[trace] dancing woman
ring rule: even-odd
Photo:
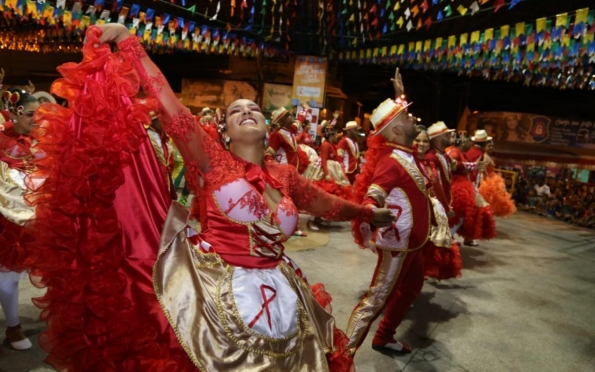
[[[95,319],[93,330],[112,330],[101,338],[85,337],[85,354],[80,348],[69,353],[64,347],[66,341],[50,330],[48,334],[60,346],[53,356],[61,358],[62,365],[77,365],[69,370],[100,370],[80,362],[102,356],[98,363],[114,362],[120,370],[191,370],[196,368],[202,371],[245,370],[350,370],[352,363],[347,352],[341,348],[341,333],[335,329],[333,317],[316,300],[325,298],[323,305],[329,306],[329,298],[319,285],[314,294],[295,263],[285,256],[282,243],[290,237],[297,226],[299,208],[330,219],[364,218],[383,227],[390,224],[393,218],[389,211],[363,208],[326,194],[301,177],[293,166],[264,162],[263,148],[267,129],[264,117],[256,104],[248,100],[236,100],[227,109],[225,122],[221,129],[227,149],[209,137],[176,97],[158,69],[148,57],[137,39],[123,25],[111,24],[88,29],[83,63],[75,70],[83,72],[85,63],[91,68],[84,84],[91,84],[96,76],[125,73],[119,77],[143,82],[145,91],[159,101],[165,130],[172,136],[186,163],[188,182],[204,202],[200,234],[188,227],[188,211],[174,203],[170,208],[161,235],[161,244],[153,273],[153,287],[160,304],[154,307],[154,296],[137,298],[134,316],[146,318],[166,318],[171,328],[153,330],[147,325],[119,324],[127,330],[113,329],[108,318]],[[114,89],[101,92],[127,98],[136,94],[125,79],[117,84],[106,84]],[[126,248],[132,252],[157,250],[157,246],[145,247],[142,235],[132,236]],[[146,266],[122,267],[119,278],[131,272],[146,275]],[[178,343],[159,344],[154,342],[173,329]],[[193,367],[173,358],[166,358],[166,352],[173,355],[186,354]],[[105,43],[117,42],[121,52],[113,56]],[[110,257],[96,256],[97,265],[112,263]],[[125,69],[132,65],[136,71],[133,75]],[[126,125],[120,116],[114,125]],[[91,101],[73,99],[74,104]],[[138,343],[138,335],[144,335],[143,342]],[[112,303],[107,295],[103,302]],[[122,306],[126,299],[113,305]],[[111,63],[101,63],[105,57]]]
[[[442,230],[437,226],[432,226],[431,231],[430,240],[424,248],[424,271],[426,276],[439,280],[444,280],[461,276],[462,263],[458,243],[453,239],[448,227],[448,222],[446,221]],[[443,180],[451,178],[449,174],[448,177],[441,177],[441,168],[433,161],[427,155],[431,147],[430,138],[425,127],[420,127],[421,131],[415,141],[417,149],[417,155],[420,160],[420,164],[424,169],[433,187],[436,197],[434,201],[435,214],[436,218],[442,217],[446,219],[446,212],[449,208],[449,203],[446,194],[446,190],[450,191],[450,187],[445,187]],[[450,133],[447,132],[441,135],[446,138],[450,138]],[[436,202],[441,205],[438,209]]]
[[[33,238],[22,226],[35,215],[35,209],[28,204],[25,199],[29,191],[28,186],[36,187],[30,184],[29,174],[32,170],[35,154],[29,134],[35,127],[33,116],[34,111],[40,106],[37,98],[25,91],[15,88],[4,91],[3,100],[9,117],[1,116],[0,151],[0,304],[5,315],[7,328],[5,333],[8,342],[13,349],[24,350],[30,349],[32,345],[22,331],[18,313],[19,281],[26,276],[26,270],[30,264],[27,245]]]
[[[506,217],[516,212],[516,206],[509,193],[507,192],[504,180],[501,175],[495,172],[495,163],[490,155],[491,155],[494,149],[494,143],[490,140],[485,145],[483,154],[485,161],[489,163],[484,173],[482,171],[479,192],[490,205],[495,215],[501,217]]]

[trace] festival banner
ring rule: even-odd
[[[294,77],[292,97],[300,103],[309,102],[312,107],[323,107],[324,103],[325,85],[327,65],[326,58],[307,56],[301,56],[296,58]]]
[[[264,83],[263,102],[263,107],[262,107],[265,112],[272,112],[281,107],[285,107],[288,111],[292,111],[292,86],[284,85]]]
[[[595,149],[595,120],[570,120],[564,118],[525,113],[503,112],[471,112],[465,121],[467,127],[458,130],[465,130],[471,135],[478,129],[484,129],[495,141],[531,144],[540,144],[561,147],[567,147],[587,149]]]

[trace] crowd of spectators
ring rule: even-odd
[[[593,186],[582,183],[571,183],[564,179],[559,179],[551,178],[527,179],[520,176],[514,195],[514,199],[517,205],[518,209],[557,219],[581,227],[595,229],[595,195]]]

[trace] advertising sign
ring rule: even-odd
[[[312,102],[312,106],[320,108],[323,107],[324,101],[326,73],[327,67],[327,62],[326,58],[309,56],[301,56],[296,58],[292,98],[302,102]]]
[[[292,90],[292,86],[265,83],[264,86],[263,101],[263,105],[262,109],[266,112],[272,112],[281,107],[285,107],[288,111],[292,111],[292,104],[291,100]]]

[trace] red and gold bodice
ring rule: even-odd
[[[247,162],[235,156],[207,134],[204,129],[175,95],[159,70],[150,60],[136,38],[130,37],[118,45],[125,59],[130,60],[139,74],[145,92],[159,100],[161,108],[163,127],[174,141],[183,158],[187,169],[186,178],[191,189],[201,199],[201,232],[196,243],[203,251],[218,253],[225,262],[249,268],[266,268],[276,266],[283,257],[283,243],[292,235],[297,226],[299,209],[332,220],[364,219],[369,221],[373,219],[373,210],[346,201],[326,193],[298,174],[296,167],[286,164],[265,163],[257,164]],[[292,148],[297,148],[294,136],[289,136],[285,142]],[[272,202],[272,195],[278,195],[278,200]]]

